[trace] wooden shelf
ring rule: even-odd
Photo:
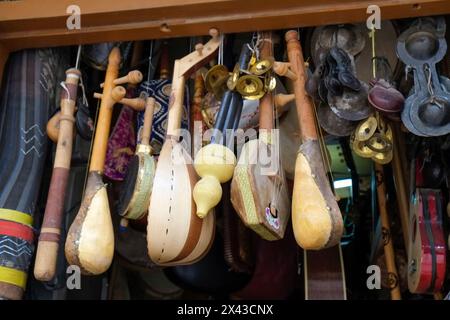
[[[216,27],[223,33],[244,32],[260,30],[271,30],[351,22],[364,22],[367,18],[366,8],[373,3],[380,6],[382,20],[450,13],[450,0],[444,0],[315,0],[188,0],[120,0],[111,1],[97,0],[24,0],[22,1],[0,1],[0,75],[8,52],[26,48],[47,47],[113,41],[124,41],[206,35],[211,27]],[[66,12],[67,6],[77,4],[81,11],[81,30],[67,30],[66,21],[69,16]]]

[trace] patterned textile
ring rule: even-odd
[[[171,80],[165,79],[161,80],[153,80],[149,82],[143,82],[138,90],[141,92],[146,92],[150,97],[154,97],[156,101],[154,115],[150,145],[152,146],[154,155],[159,155],[163,143],[164,143],[167,127],[168,105],[171,92]],[[187,85],[185,88],[185,102],[183,106],[184,109],[181,121],[181,127],[184,129],[189,129],[189,91]],[[138,125],[137,124],[138,132],[138,143],[140,143],[141,129],[143,125],[144,112],[139,112],[137,117]]]
[[[47,155],[48,138],[46,134],[46,124],[56,105],[59,81],[65,77],[64,72],[68,66],[68,55],[64,49],[48,49],[44,50],[27,50],[11,53],[3,84],[3,90],[0,95],[0,168],[0,178],[2,185],[0,192],[0,299],[20,299],[26,286],[28,269],[34,248],[34,236],[32,226],[33,217],[40,192],[41,182]]]
[[[121,111],[108,141],[107,151],[104,170],[104,175],[113,180],[122,181],[125,177],[129,163],[134,155],[136,146],[134,123],[134,110],[126,106],[121,106]],[[127,93],[127,98],[133,98],[135,90],[132,88],[128,88]]]

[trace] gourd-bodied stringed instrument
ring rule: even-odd
[[[82,73],[78,70],[81,48],[79,45],[75,68],[68,69],[66,72],[66,78],[61,95],[61,113],[59,117],[60,121],[54,165],[47,201],[46,208],[39,238],[34,269],[34,274],[36,279],[42,281],[49,281],[54,277],[56,268],[58,249],[59,245],[66,189],[69,176],[71,159],[72,156],[73,130],[75,120],[74,116],[78,83]]]
[[[102,180],[112,113],[114,104],[119,102],[126,105],[142,109],[146,103],[140,99],[132,99],[124,98],[126,91],[124,87],[115,85],[125,83],[129,80],[129,76],[118,78],[121,56],[119,48],[115,47],[110,52],[102,94],[94,94],[94,97],[101,98],[101,101],[88,175],[87,183],[80,209],[68,232],[65,247],[66,257],[69,263],[79,266],[83,274],[92,275],[101,274],[108,269],[112,261],[114,250],[114,235],[107,194],[106,187]]]
[[[167,136],[160,153],[154,179],[152,196],[150,202],[148,216],[147,237],[148,253],[150,257],[156,264],[163,265],[192,263],[201,258],[208,251],[214,236],[214,225],[215,219],[213,214],[202,220],[196,214],[196,207],[192,197],[192,190],[197,178],[192,166],[192,160],[180,141],[180,128],[184,95],[184,85],[186,79],[210,60],[218,49],[220,41],[218,31],[213,29],[209,31],[212,38],[204,45],[198,44],[195,51],[181,59],[175,61],[167,128]]]
[[[280,160],[279,147],[279,141],[273,131],[274,111],[274,104],[272,92],[267,92],[260,100],[259,112],[260,126],[260,137],[246,143],[242,149],[238,164],[235,169],[231,187],[231,199],[234,207],[244,223],[266,240],[274,240],[283,238],[290,214],[289,201],[284,173]],[[272,59],[272,32],[262,33],[261,59]],[[269,163],[262,163],[264,155]]]
[[[292,206],[292,220],[295,238],[301,247],[308,250],[316,250],[334,246],[339,243],[343,230],[342,215],[331,189],[325,171],[318,138],[313,105],[305,90],[306,77],[303,55],[296,31],[292,30],[286,33],[287,49],[292,71],[297,74],[297,78],[294,82],[294,90],[302,140],[296,161]]]

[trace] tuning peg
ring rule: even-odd
[[[132,70],[125,76],[116,79],[112,82],[116,85],[127,84],[125,83],[133,84],[135,85],[139,83],[143,80],[143,76],[141,72],[138,70]],[[105,83],[101,83],[100,86],[102,89]]]
[[[126,92],[125,88],[121,86],[116,86],[111,92],[111,98],[116,102],[118,102],[124,98],[126,94]],[[101,99],[103,98],[103,94],[99,93],[94,93],[94,98]]]
[[[219,30],[215,28],[211,28],[209,31],[209,35],[214,38],[218,37],[219,35]]]
[[[297,77],[295,73],[289,69],[290,67],[290,63],[286,62],[280,62],[276,61],[273,65],[273,70],[276,74],[280,76],[284,76],[294,81],[298,78]]]
[[[132,108],[133,109],[137,111],[142,111],[145,109],[146,103],[144,99],[140,98],[131,98],[133,99],[127,98],[123,98],[118,102]]]
[[[203,47],[204,49],[203,44],[199,43],[195,45],[195,49],[201,57],[203,49]]]
[[[274,97],[275,108],[280,109],[283,107],[287,104],[295,99],[295,94],[277,94]]]
[[[126,92],[124,88],[120,86],[113,88],[111,96],[113,100],[117,103],[119,103],[127,106],[137,111],[141,111],[145,109],[145,104],[146,106],[145,100],[142,98],[124,98]],[[102,99],[103,95],[99,93],[94,93],[94,97],[100,99]],[[122,89],[124,90],[122,93]]]

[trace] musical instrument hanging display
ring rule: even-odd
[[[153,262],[159,265],[190,264],[204,256],[211,246],[215,229],[215,218],[213,213],[204,219],[200,219],[195,213],[196,207],[192,197],[192,190],[197,180],[192,164],[192,160],[180,141],[180,129],[183,106],[185,82],[187,78],[213,58],[220,44],[219,30],[211,29],[210,34],[212,38],[205,45],[197,44],[196,50],[181,59],[175,61],[172,84],[172,91],[170,100],[166,138],[159,156],[154,178],[152,195],[149,206],[148,215],[147,235],[148,253]]]
[[[298,76],[294,83],[294,90],[302,140],[296,161],[294,185],[292,200],[292,222],[296,241],[303,248],[309,250],[317,250],[338,245],[343,232],[343,222],[340,210],[329,184],[325,171],[318,138],[313,105],[305,90],[306,74],[303,57],[297,31],[292,30],[287,32],[285,37],[287,44],[288,55],[292,70]]]
[[[260,137],[249,141],[243,146],[238,163],[235,168],[231,186],[231,200],[235,209],[245,224],[266,240],[274,240],[283,238],[290,215],[289,202],[285,177],[280,158],[279,138],[273,130],[273,123],[276,118],[272,92],[267,92],[260,100],[259,112],[260,124]],[[272,34],[268,32],[260,35],[261,46],[260,57],[263,61],[272,61]],[[269,72],[272,66],[263,65],[265,72]],[[268,164],[262,164],[264,155],[268,158]],[[263,69],[256,64],[256,70]]]
[[[114,250],[114,235],[106,187],[102,180],[112,113],[114,104],[119,102],[131,106],[143,108],[142,103],[139,99],[132,99],[124,98],[126,92],[125,88],[116,85],[116,83],[123,83],[123,79],[118,79],[119,67],[121,60],[120,48],[114,47],[110,52],[102,94],[95,93],[94,97],[101,99],[100,107],[90,163],[87,183],[79,211],[68,231],[65,247],[65,253],[68,263],[79,266],[82,273],[88,275],[96,275],[105,272],[109,267],[112,261]]]
[[[78,70],[81,48],[79,45],[75,68],[68,69],[66,72],[66,80],[62,85],[63,89],[61,95],[61,113],[59,117],[60,122],[53,171],[48,194],[46,208],[39,238],[34,269],[34,275],[37,280],[44,281],[49,281],[53,278],[55,274],[62,222],[65,197],[71,162],[74,127],[75,120],[74,115],[78,83],[82,73]]]

